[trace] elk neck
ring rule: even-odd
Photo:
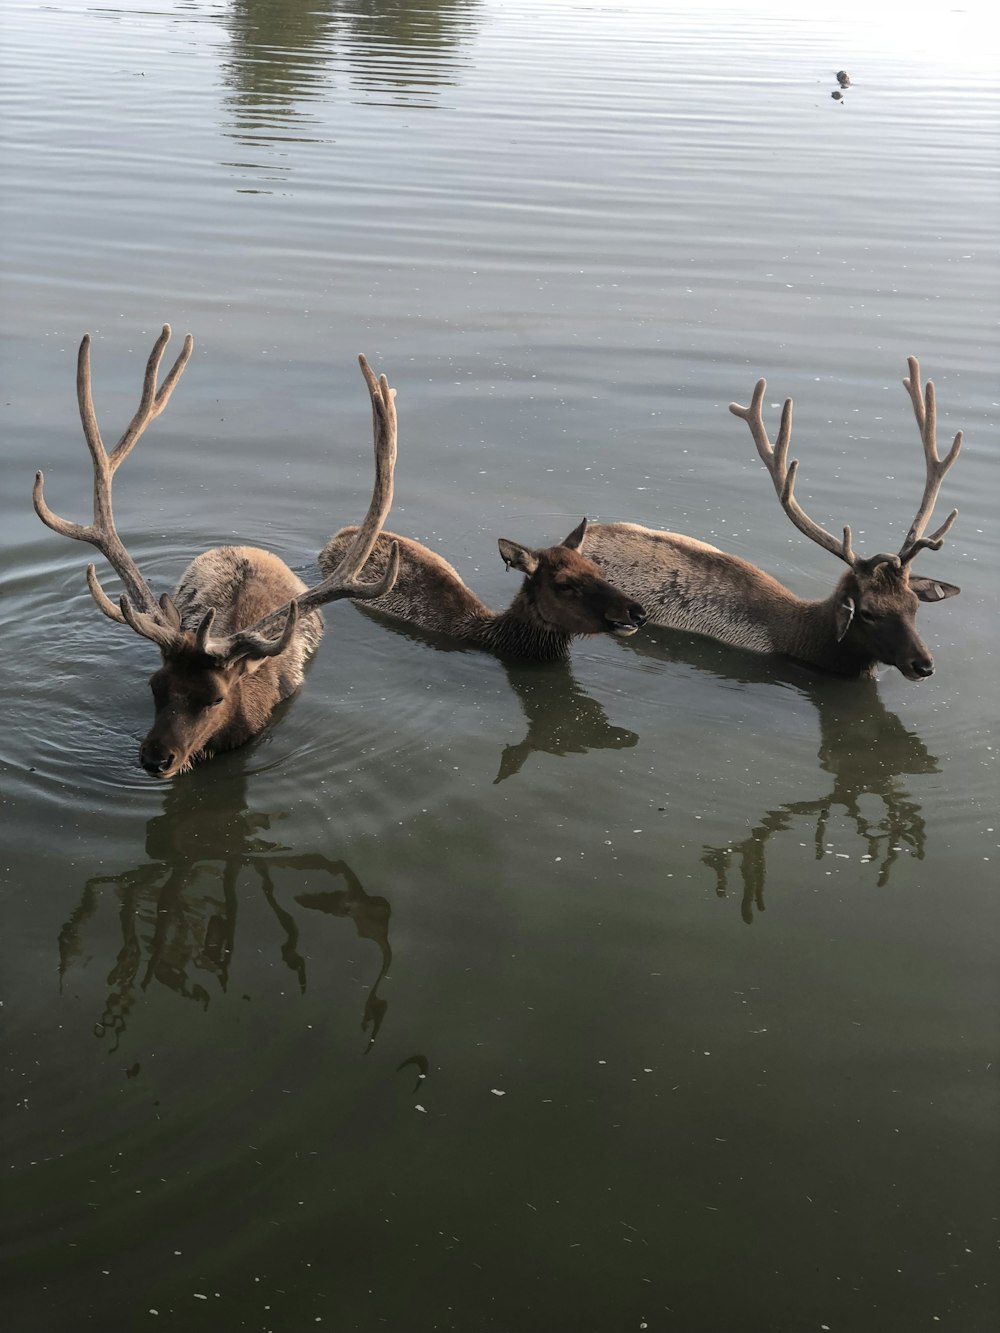
[[[549,627],[536,612],[530,593],[523,585],[507,611],[497,612],[488,607],[464,582],[455,568],[420,542],[383,531],[361,575],[365,580],[379,577],[386,568],[391,542],[398,542],[400,554],[399,576],[391,591],[363,604],[421,629],[454,638],[502,656],[540,661],[560,660],[568,655],[572,636]],[[357,528],[349,527],[335,533],[319,556],[320,571],[329,572],[343,555]]]

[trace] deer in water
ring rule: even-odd
[[[588,527],[586,518],[559,545],[535,550],[506,539],[499,539],[499,551],[508,569],[512,567],[527,576],[510,606],[503,612],[492,611],[469,589],[453,566],[421,543],[395,534],[384,532],[376,542],[365,570],[380,579],[387,568],[393,543],[399,550],[399,574],[390,591],[369,600],[370,607],[426,631],[440,633],[507,658],[548,661],[566,658],[573,636],[606,633],[621,637],[633,635],[647,619],[642,605],[606,582],[597,566],[579,552]],[[319,555],[319,567],[325,573],[334,568],[357,537],[352,526],[336,532]]]
[[[839,540],[808,517],[793,496],[798,460],[787,461],[792,425],[792,400],[784,402],[777,442],[772,448],[761,414],[766,380],[757,381],[749,408],[733,403],[729,410],[746,421],[785,513],[801,532],[849,566],[827,599],[803,600],[755,565],[694,538],[626,523],[592,524],[588,532],[588,554],[610,581],[644,602],[651,623],[703,635],[746,649],[785,656],[841,676],[871,677],[879,662],[895,666],[908,680],[919,681],[934,673],[933,659],[914,627],[919,601],[937,602],[960,592],[955,585],[911,574],[911,563],[920,550],[938,550],[958,513],[955,509],[930,537],[923,537],[943,478],[959,454],[963,433],[958,432],[944,460],[937,455],[935,386],[929,381],[922,392],[918,360],[910,357],[907,387],[923,444],[926,478],[920,506],[899,552],[862,558],[852,548],[851,528],[845,526]]]
[[[43,472],[36,472],[33,500],[38,517],[56,533],[93,544],[109,562],[126,589],[116,606],[102,590],[93,563],[86,568],[89,590],[103,614],[150,640],[160,649],[162,664],[150,679],[156,719],[139,750],[140,763],[149,774],[163,779],[188,770],[195,761],[246,742],[264,727],[276,706],[302,684],[304,664],[323,634],[320,605],[341,598],[378,598],[391,588],[398,569],[398,552],[390,546],[377,581],[360,583],[357,577],[379,535],[392,502],[397,429],[394,395],[384,375],[376,377],[362,355],[359,359],[373,405],[375,478],[370,507],[355,537],[321,582],[310,588],[274,553],[250,546],[219,546],[194,558],[173,593],[156,599],[117,533],[112,512],[112,478],[149,424],[164,410],[194,348],[189,334],[173,367],[157,388],[159,365],[172,330],[165,324],[148,360],[139,407],[114,449],[108,454],[102,440],[92,401],[89,334],[83,337],[78,356],[77,393],[82,426],[93,464],[93,522],[86,525],[59,518],[45,504]]]

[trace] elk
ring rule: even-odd
[[[920,601],[935,602],[958,594],[956,585],[911,574],[911,563],[920,550],[939,550],[959,511],[953,510],[937,530],[924,538],[943,478],[960,453],[963,432],[958,432],[944,460],[938,456],[936,437],[936,400],[932,381],[922,392],[919,362],[909,357],[909,377],[902,382],[910,397],[923,445],[926,474],[922,500],[899,552],[863,558],[853,550],[850,526],[839,540],[808,517],[793,494],[799,460],[788,461],[792,424],[792,399],[784,401],[777,441],[772,447],[762,418],[762,402],[767,381],[758,379],[749,407],[730,403],[730,412],[746,421],[784,511],[798,530],[849,566],[827,599],[803,600],[755,565],[688,536],[627,523],[592,524],[587,550],[606,578],[645,603],[650,623],[700,634],[756,652],[781,655],[843,677],[873,677],[879,663],[895,666],[909,681],[923,680],[934,672],[933,658],[915,630],[915,617]]]
[[[635,633],[647,619],[641,604],[606,581],[594,563],[579,553],[588,529],[586,518],[559,545],[535,550],[504,538],[497,542],[504,564],[525,574],[525,580],[510,606],[503,612],[492,611],[469,589],[453,566],[418,541],[386,532],[377,539],[366,569],[378,579],[385,576],[393,543],[399,550],[399,575],[390,590],[367,601],[367,606],[425,631],[442,634],[509,659],[552,661],[565,659],[574,636],[606,633],[625,638]],[[350,526],[334,534],[319,555],[319,567],[325,573],[335,567],[356,539],[356,529]]]
[[[40,520],[60,535],[88,542],[103,554],[125,587],[117,605],[104,593],[92,563],[87,568],[88,587],[99,609],[111,620],[127,626],[159,647],[162,664],[150,679],[155,709],[154,724],[139,749],[140,765],[153,777],[168,778],[188,770],[195,761],[244,744],[264,727],[276,706],[301,685],[305,663],[323,635],[321,605],[340,598],[377,598],[390,590],[398,570],[398,553],[390,546],[378,580],[361,583],[357,577],[379,535],[392,502],[397,436],[395,396],[384,375],[376,377],[363,356],[358,358],[372,401],[376,475],[369,509],[355,537],[323,580],[310,588],[275,554],[252,546],[222,546],[199,554],[184,571],[174,593],[156,599],[117,533],[112,512],[112,479],[151,421],[163,412],[193,350],[190,334],[169,373],[157,388],[160,362],[172,331],[165,324],[147,362],[139,407],[114,449],[105,451],[92,400],[89,335],[84,335],[78,354],[77,391],[80,416],[93,467],[93,521],[85,525],[56,516],[45,503],[43,472],[37,471],[32,499]]]

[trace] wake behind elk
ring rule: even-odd
[[[389,550],[382,575],[373,583],[359,582],[357,577],[379,535],[392,502],[397,439],[395,396],[384,375],[376,377],[362,355],[359,360],[372,402],[376,477],[368,513],[339,562],[311,589],[274,553],[251,546],[219,546],[196,557],[184,572],[174,593],[156,599],[119,537],[112,514],[112,478],[149,424],[163,411],[191,355],[194,341],[189,334],[174,365],[158,389],[158,368],[172,330],[165,324],[148,360],[139,408],[112,452],[105,451],[92,402],[89,335],[84,335],[78,355],[77,390],[80,416],[94,471],[93,521],[85,526],[56,516],[44,501],[42,471],[37,472],[32,501],[40,519],[59,534],[91,543],[104,555],[126,588],[116,606],[103,591],[92,563],[87,569],[88,588],[102,613],[127,626],[159,647],[162,665],[150,679],[155,709],[154,725],[140,747],[139,761],[149,774],[163,779],[188,770],[195,761],[246,742],[263,728],[276,706],[302,684],[304,664],[324,632],[319,606],[342,597],[361,599],[380,597],[391,588],[398,570],[398,552]]]
[[[916,631],[915,618],[920,601],[937,602],[960,592],[954,584],[911,574],[911,562],[923,549],[939,550],[958,512],[954,509],[935,532],[923,538],[944,476],[959,455],[963,433],[958,432],[944,460],[938,456],[936,437],[936,399],[931,381],[922,392],[918,360],[909,357],[909,377],[902,381],[910,396],[923,447],[926,474],[922,500],[899,552],[863,558],[853,550],[851,529],[845,526],[840,540],[807,517],[793,494],[798,460],[787,461],[792,425],[792,399],[785,400],[777,441],[772,447],[760,411],[767,382],[757,381],[749,408],[733,403],[729,410],[747,422],[758,452],[769,473],[783,509],[797,529],[849,566],[828,598],[812,601],[802,599],[755,565],[688,536],[625,523],[591,524],[587,536],[587,552],[609,580],[644,603],[651,623],[700,634],[757,652],[783,655],[813,667],[844,676],[873,676],[879,662],[894,666],[909,680],[920,681],[934,673],[933,659]]]

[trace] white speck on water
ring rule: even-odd
[[[424,1106],[420,1104],[415,1104],[414,1110],[422,1113],[426,1113],[426,1110]]]
[[[505,1091],[500,1089],[492,1088],[491,1091],[495,1096],[500,1097],[505,1096]]]
[[[207,1295],[200,1293],[193,1293],[194,1298],[204,1300],[208,1299]]]

